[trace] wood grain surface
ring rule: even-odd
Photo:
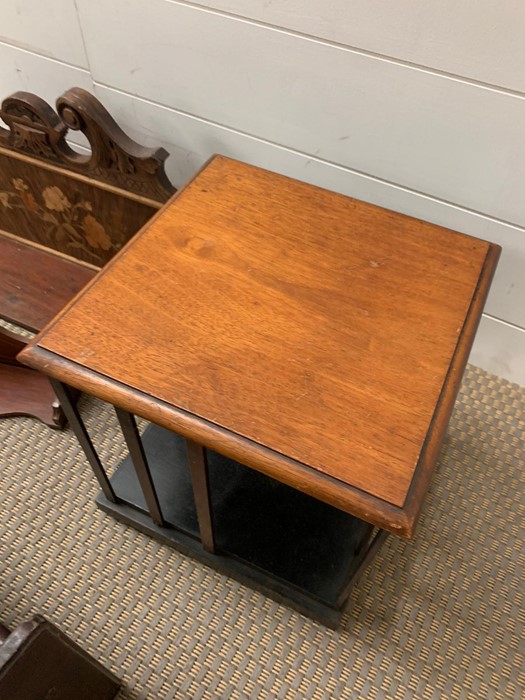
[[[46,251],[5,236],[0,231],[0,316],[18,325],[33,331],[38,331],[51,321],[73,296],[77,294],[95,275],[96,271],[80,264],[75,260],[57,256]]]
[[[426,444],[452,361],[488,256],[494,249],[490,244],[217,156],[153,221],[37,341],[38,347],[79,365],[79,385],[84,384],[82,367],[104,376],[108,386],[105,396],[129,394],[128,409],[136,391],[160,400],[164,406],[194,417],[200,428],[193,430],[204,444],[211,424],[335,481],[398,508],[402,508]],[[481,311],[479,307],[468,335],[472,338]],[[53,374],[53,363],[46,352],[46,369]],[[489,279],[496,260],[484,273]],[[31,349],[23,355],[31,363]]]

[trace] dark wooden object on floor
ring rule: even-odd
[[[18,336],[2,327],[0,334],[0,417],[24,415],[35,417],[48,425],[60,428],[65,425],[65,418],[57,398],[47,377],[43,374],[22,365],[16,360],[16,356],[26,345]]]
[[[165,150],[142,147],[126,136],[96,98],[80,88],[72,88],[57,101],[57,112],[35,95],[19,92],[3,101],[0,114],[8,129],[0,128],[0,318],[31,331],[38,332],[94,277],[96,273],[158,209],[174,191],[164,172]],[[62,427],[64,417],[47,379],[30,374],[10,362],[0,365],[0,415],[34,415],[52,427]],[[87,138],[91,151],[90,155],[80,155],[66,143],[69,130],[80,130]],[[5,331],[0,325],[0,345]],[[25,337],[19,336],[20,343],[26,343]]]
[[[55,626],[40,616],[35,616],[31,621],[21,624],[12,632],[0,625],[0,697],[6,700],[41,700],[45,699],[65,700],[112,700],[118,692],[120,684],[116,677],[74,643]]]
[[[252,566],[251,580],[261,586],[258,552],[238,554],[235,531],[249,529],[249,513],[220,545],[220,512],[228,513],[214,493],[222,483],[220,475],[238,467],[216,462],[215,453],[321,501],[369,528],[357,536],[355,545],[338,564],[347,573],[338,580],[335,602],[311,590],[297,592],[299,583],[273,574],[273,588],[304,610],[307,596],[319,617],[340,613],[356,568],[356,551],[365,562],[383,539],[371,535],[370,526],[412,538],[499,255],[498,246],[222,157],[215,157],[142,231],[127,248],[20,356],[22,362],[150,421],[208,448],[198,461],[190,449],[201,558],[244,578]],[[178,512],[168,516],[175,494],[166,477],[176,469],[157,465],[156,434],[140,452],[135,445],[130,458],[112,481],[117,501],[101,500],[103,507],[126,521],[184,549],[187,532]],[[257,503],[257,488],[242,475],[232,480],[229,504]],[[137,503],[135,471],[158,500],[153,514],[150,497]],[[158,504],[162,518],[174,528],[156,526],[145,512],[159,521]],[[267,510],[267,522],[278,517]]]

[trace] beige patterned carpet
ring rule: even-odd
[[[525,500],[524,389],[469,366],[416,537],[412,544],[391,538],[359,582],[340,630],[332,631],[199,564],[117,522],[94,507],[97,486],[71,432],[56,433],[28,418],[0,420],[0,456],[2,523],[0,530],[0,619],[11,626],[40,611],[124,680],[123,698],[235,700],[420,699],[518,700],[525,696],[524,657]],[[80,405],[105,460],[115,465],[119,460],[118,431],[112,413],[94,400],[84,399]]]

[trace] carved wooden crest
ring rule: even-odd
[[[72,88],[57,100],[57,113],[44,100],[31,93],[18,92],[3,100],[0,112],[0,117],[9,129],[0,129],[0,146],[21,153],[44,160],[95,179],[158,201],[163,202],[176,191],[165,174],[164,162],[169,154],[162,148],[149,148],[139,145],[125,134],[98,100],[82,88]],[[69,130],[81,131],[90,143],[91,155],[82,155],[71,149],[66,140]]]

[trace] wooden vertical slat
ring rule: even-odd
[[[155,524],[165,528],[166,524],[162,515],[161,508],[141,440],[134,416],[128,412],[120,408],[115,406],[116,413],[140,484],[148,509],[150,516]]]
[[[115,504],[118,500],[96,451],[75,403],[72,399],[69,387],[61,382],[53,379],[49,379],[61,405],[65,415],[81,446],[101,487],[106,498]]]
[[[186,443],[188,456],[188,460],[192,482],[194,497],[200,532],[202,545],[206,551],[213,553],[215,549],[209,485],[208,467],[205,447],[191,440],[187,439]]]

